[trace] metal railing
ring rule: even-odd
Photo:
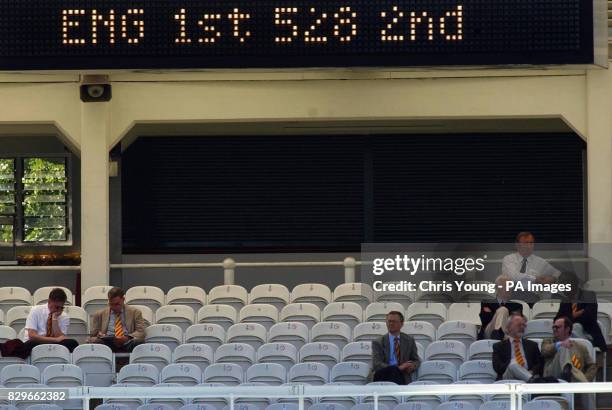
[[[386,385],[330,385],[314,386],[297,384],[288,386],[233,386],[205,387],[201,386],[183,387],[84,387],[60,389],[68,392],[68,398],[83,400],[83,410],[89,410],[89,399],[132,399],[137,398],[143,401],[150,399],[189,399],[224,398],[232,410],[238,405],[236,399],[263,398],[271,398],[297,401],[299,410],[305,410],[305,401],[310,398],[337,397],[372,397],[373,410],[378,410],[380,398],[384,396],[396,396],[403,397],[480,395],[478,396],[507,395],[511,410],[522,410],[524,396],[531,394],[596,393],[612,393],[612,383],[593,382],[589,383],[528,384],[506,384],[502,383],[490,384],[411,385],[404,386]],[[0,389],[1,397],[6,397],[7,392],[16,390]],[[55,388],[46,388],[39,391],[48,391]]]

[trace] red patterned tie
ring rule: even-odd
[[[397,363],[400,364],[400,347],[399,338],[397,335],[394,339],[394,351]]]

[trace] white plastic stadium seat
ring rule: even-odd
[[[228,404],[228,400],[224,397],[196,397],[192,399],[192,404],[200,406],[207,406],[207,407],[199,410],[220,410],[224,408]],[[211,387],[224,387],[223,383],[218,383],[203,383],[197,386],[205,389]]]
[[[406,309],[405,320],[410,321],[423,321],[431,323],[436,328],[447,319],[447,309],[444,304],[436,302],[417,302],[412,304]]]
[[[141,405],[142,405],[143,401],[141,399],[124,397],[124,398],[103,399],[105,404],[114,405],[120,405],[127,406],[130,410],[134,410]],[[114,388],[129,387],[135,387],[139,385],[132,383],[119,383],[109,386]]]
[[[212,363],[214,362],[214,350],[209,345],[197,343],[187,343],[178,346],[173,353],[173,363],[183,364],[184,363],[191,363],[197,365],[202,372]]]
[[[332,382],[346,382],[358,385],[364,385],[368,382],[369,366],[361,362],[343,362],[337,364],[331,369],[330,378]]]
[[[341,358],[342,361],[356,361],[361,362],[371,367],[372,363],[372,351],[371,342],[367,341],[363,341],[361,342],[352,342],[348,344],[342,349]]]
[[[421,401],[413,401],[411,402],[401,403],[394,407],[393,410],[435,410],[435,408],[430,403]]]
[[[80,343],[84,343],[89,335],[89,316],[83,308],[79,306],[66,306],[63,311],[69,316],[70,320],[67,335],[69,338],[76,339]]]
[[[248,303],[248,293],[244,287],[236,285],[220,285],[222,286],[217,286],[211,289],[208,296],[208,304],[223,304],[232,306],[238,311]]]
[[[215,360],[215,364],[222,363],[233,363],[241,366],[244,373],[252,364],[256,363],[256,350],[250,345],[243,343],[229,343],[221,346],[217,349],[214,355]]]
[[[493,350],[493,345],[498,342],[498,340],[488,339],[479,340],[471,344],[468,353],[468,360],[492,360]]]
[[[340,322],[321,322],[314,325],[311,330],[311,342],[327,342],[334,343],[340,350],[352,340],[352,330],[347,324]]]
[[[418,371],[418,381],[433,381],[442,384],[450,384],[456,381],[457,371],[456,367],[452,362],[441,360],[436,360],[432,361],[425,361],[420,364]]]
[[[554,319],[558,312],[560,305],[557,301],[548,300],[546,301],[542,301],[536,302],[533,306],[531,310],[531,319]]]
[[[108,346],[101,344],[85,344],[76,347],[72,354],[72,363],[80,367],[84,374],[84,382],[86,386],[101,387],[107,387],[111,385],[115,375],[113,352]]]
[[[16,406],[8,404],[4,404],[0,405],[0,410],[19,410]]]
[[[52,400],[42,400],[38,401],[34,400],[34,397],[31,397],[29,401],[27,397],[21,397],[22,400],[14,400],[13,403],[18,410],[22,410],[27,408],[30,406],[37,404],[52,404]],[[41,383],[27,383],[18,386],[18,389],[45,389],[49,387]]]
[[[33,305],[46,304],[50,293],[52,289],[58,288],[63,289],[67,296],[67,300],[65,305],[74,305],[74,297],[72,293],[68,288],[60,286],[48,286],[46,287],[42,287],[38,289],[34,292],[32,300],[33,300]]]
[[[415,340],[417,342],[421,343],[426,350],[428,345],[436,339],[436,329],[431,323],[422,321],[409,321],[404,323],[402,327],[401,332],[405,333],[412,336]]]
[[[135,346],[130,356],[130,364],[149,364],[155,366],[159,371],[172,362],[172,354],[169,348],[165,345],[157,343],[146,343]]]
[[[387,313],[391,311],[398,311],[404,314],[405,308],[400,303],[394,302],[375,302],[370,304],[365,308],[364,315],[364,321],[369,322],[385,322]]]
[[[102,404],[97,406],[96,406],[94,410],[128,410],[131,408],[127,405],[123,404]]]
[[[47,366],[54,364],[71,364],[71,356],[69,350],[64,346],[57,344],[42,344],[34,347],[32,350],[30,358],[30,363],[38,368],[41,374]]]
[[[463,302],[477,302],[480,306],[480,302],[486,300],[491,300],[495,298],[494,292],[493,294],[486,291],[492,286],[496,286],[492,282],[488,281],[476,280],[474,281],[469,281],[469,283],[474,285],[473,290],[469,291],[462,291],[460,294],[460,300]]]
[[[262,345],[267,342],[267,333],[266,329],[263,325],[255,323],[240,323],[232,326],[227,330],[226,337],[228,343],[245,343],[251,345],[256,350]]]
[[[293,344],[282,342],[276,342],[274,343],[268,343],[261,346],[257,352],[257,362],[262,364],[275,363],[283,366],[287,371],[298,362],[298,350]],[[258,379],[253,381],[259,381]]]
[[[146,405],[139,407],[142,410],[175,410],[184,406],[189,400],[181,397],[170,397],[166,398],[151,398],[146,400]],[[180,383],[159,383],[152,387],[156,389],[163,389],[170,388],[183,387]]]
[[[374,403],[362,403],[354,406],[349,410],[376,410]],[[378,410],[390,410],[387,406],[383,404],[379,404],[378,406]]]
[[[206,305],[207,297],[206,293],[202,288],[195,286],[178,286],[170,289],[166,295],[166,305],[185,305],[191,307],[195,315],[202,306]]]
[[[597,315],[598,321],[601,325],[601,329],[604,337],[609,345],[611,341],[610,334],[612,330],[612,303],[608,302],[598,302],[598,311]]]
[[[474,408],[479,409],[480,407],[486,399],[486,395],[477,394],[473,393],[469,394],[455,393],[457,394],[450,394],[446,396],[446,401],[464,401],[468,402],[474,406]],[[461,385],[475,384],[479,384],[479,382],[475,380],[459,380],[453,383],[454,385],[463,384]]]
[[[253,304],[257,304],[261,303],[266,304],[270,304],[276,307],[279,312],[285,305],[290,304],[290,292],[284,285],[278,284],[263,284],[253,287],[248,297],[248,303]]]
[[[331,404],[336,405],[336,404],[344,406],[348,409],[352,408],[356,404],[358,403],[359,398],[354,396],[346,395],[348,396],[336,396],[330,397],[322,396],[318,398],[318,404]],[[345,382],[331,382],[325,385],[328,386],[351,386],[351,383]]]
[[[473,323],[478,326],[481,326],[481,321],[479,315],[481,308],[481,304],[478,302],[462,302],[458,303],[454,303],[449,306],[447,314],[447,320],[453,321],[458,320],[468,321]]]
[[[534,320],[530,320],[527,324],[525,332],[524,337],[532,339],[533,338],[548,338],[553,337],[552,332],[553,319],[534,319]]]
[[[275,403],[270,405],[264,410],[299,410],[299,406],[297,404],[291,403]]]
[[[340,361],[340,351],[337,346],[331,343],[321,342],[316,343],[308,343],[301,348],[299,352],[299,358],[301,363],[309,362],[322,363],[331,369],[336,364]]]
[[[202,370],[197,365],[189,363],[184,363],[178,364],[171,364],[166,366],[161,370],[160,377],[161,383],[176,383],[185,386],[194,386],[200,384],[202,381]]]
[[[272,343],[279,342],[286,342],[292,344],[298,350],[305,344],[309,342],[309,331],[307,326],[299,322],[285,322],[283,323],[278,323],[270,328],[268,332],[268,342]]]
[[[157,287],[149,286],[136,286],[127,290],[125,294],[125,300],[128,305],[143,305],[149,307],[154,314],[158,308],[165,304],[165,296],[163,290]]]
[[[612,303],[612,279],[594,279],[587,281],[584,285],[584,289],[587,290],[592,291],[596,293],[598,298],[605,299]]]
[[[182,407],[178,410],[216,410],[218,409],[214,406],[209,404],[205,404],[201,403],[203,404],[189,404]]]
[[[484,403],[480,406],[479,410],[511,410],[511,405],[510,401],[489,401]]]
[[[524,410],[563,410],[563,408],[559,402],[552,400],[534,400],[526,403],[523,407]]]
[[[32,306],[32,297],[31,293],[27,289],[20,287],[0,287],[0,309],[6,314],[11,307],[22,306]]]
[[[439,302],[448,305],[455,302],[453,293],[449,292],[440,292],[433,290],[429,290],[425,291],[418,291],[417,302]],[[431,281],[435,289],[435,285],[441,285],[443,281]]]
[[[277,403],[298,404],[298,399],[293,397],[277,397]],[[287,387],[294,390],[299,389],[304,385],[298,382],[294,383],[289,382],[282,385],[282,387]],[[315,398],[308,397],[304,397],[304,408],[308,408],[308,409],[312,408]]]
[[[69,364],[55,364],[47,367],[42,373],[41,378],[43,383],[49,387],[54,388],[63,388],[80,387],[84,385],[83,374],[82,369],[75,365]],[[62,409],[82,409],[82,400],[78,399],[71,399],[73,400],[62,401]]]
[[[293,366],[288,373],[288,380],[292,383],[300,383],[314,385],[325,385],[329,380],[329,368],[321,363],[300,363]]]
[[[429,344],[425,351],[425,360],[446,360],[454,364],[457,368],[466,360],[467,350],[464,344],[460,341],[447,340],[443,341],[436,341]]]
[[[385,324],[380,322],[365,322],[357,325],[353,330],[353,341],[371,341],[376,339],[383,335],[387,334],[387,329]],[[434,333],[435,335],[435,328]]]
[[[290,297],[290,303],[311,303],[322,309],[332,301],[332,292],[326,285],[314,283],[308,283],[295,286],[292,291]]]
[[[497,375],[493,368],[492,362],[488,360],[469,360],[460,365],[458,375],[460,380],[473,380],[483,384],[488,384],[492,383],[497,379]]]
[[[477,339],[477,329],[474,323],[463,321],[447,321],[440,325],[437,330],[437,340],[457,340],[463,342],[467,348]]]
[[[85,290],[83,294],[81,303],[83,307],[89,316],[102,309],[108,308],[108,293],[112,286],[94,286]]]
[[[371,286],[364,283],[345,283],[340,285],[339,285],[334,289],[332,302],[354,302],[360,305],[363,310],[374,300],[374,292]]]
[[[191,306],[184,305],[165,305],[158,309],[155,314],[155,322],[157,325],[164,324],[170,324],[179,326],[183,332],[190,326],[194,324],[195,318],[195,314]]]
[[[175,407],[167,404],[165,403],[150,403],[152,404],[147,404],[139,406],[136,410],[175,410]],[[161,387],[159,386],[154,386],[157,387]]]
[[[323,310],[321,316],[321,321],[335,321],[345,323],[352,329],[358,324],[362,322],[363,315],[363,311],[360,305],[354,302],[333,302],[327,305]]]
[[[261,304],[252,304],[244,306],[239,313],[239,322],[244,323],[258,323],[264,326],[268,331],[278,320],[278,308],[271,304],[259,303]]]
[[[55,404],[35,404],[33,405],[27,406],[25,410],[62,410],[64,409],[60,406]]]
[[[232,386],[241,384],[243,382],[244,378],[242,367],[234,363],[216,363],[207,367],[204,373],[204,379],[206,383],[222,383],[227,386]]]
[[[280,364],[276,363],[259,363],[251,366],[247,369],[246,376],[247,382],[260,382],[266,384],[266,385],[279,386],[286,382],[287,369]]]
[[[321,320],[321,313],[320,309],[317,305],[310,303],[291,303],[283,308],[280,313],[279,320],[283,322],[299,322],[305,324],[309,329]]]
[[[19,385],[29,383],[40,383],[40,372],[38,368],[32,365],[22,364],[12,364],[4,367],[0,372],[0,384],[6,388],[13,388]]]
[[[424,403],[430,405],[434,410],[444,401],[445,397],[442,395],[437,395],[433,394],[431,395],[421,395],[417,396],[411,395],[403,397],[404,402],[409,403],[413,403],[415,402],[420,403]],[[410,386],[429,385],[439,384],[438,382],[431,380],[424,380],[420,381],[413,381]]]
[[[443,403],[435,410],[477,410],[477,408],[472,404],[466,401],[449,401],[444,403]]]
[[[158,383],[159,371],[155,365],[142,363],[144,364],[129,364],[122,367],[118,374],[117,379],[119,383],[131,383],[143,387],[152,386]]]
[[[207,345],[214,351],[222,344],[225,342],[225,330],[221,325],[215,324],[196,324],[188,327],[184,334],[184,343],[199,343]]]
[[[197,323],[206,323],[217,324],[223,327],[225,331],[231,326],[237,322],[238,315],[237,311],[233,306],[217,304],[215,305],[208,305],[204,306],[198,311],[197,318]]]
[[[179,326],[171,324],[156,324],[145,329],[145,343],[157,343],[165,345],[171,350],[173,350],[182,343],[183,339],[182,331]]]
[[[10,327],[5,325],[1,325],[0,328],[0,343],[3,343],[9,340],[15,339],[17,335],[17,334],[14,329]]]
[[[322,402],[324,403],[319,403],[312,405],[308,407],[308,410],[349,410],[351,409],[346,406],[339,403],[334,403]],[[306,406],[306,401],[305,404]]]
[[[239,397],[235,399],[234,406],[234,410],[262,410],[270,405],[272,399],[268,397]],[[245,382],[239,386],[245,388],[250,388],[250,390],[260,390],[257,388],[265,388],[266,384],[259,382]],[[224,410],[231,410],[229,405]]]
[[[145,328],[155,324],[155,318],[153,310],[148,306],[142,305],[131,304],[130,306],[137,309],[141,312],[144,322],[144,324]]]
[[[390,290],[385,290],[383,291],[374,291],[375,302],[391,302],[400,303],[403,307],[404,311],[413,301],[416,292],[401,292]],[[397,283],[392,281],[388,283]]]
[[[17,334],[25,327],[26,320],[31,310],[31,306],[16,306],[9,309],[5,316],[5,324],[9,326],[14,329]]]

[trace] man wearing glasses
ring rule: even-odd
[[[415,341],[411,336],[401,332],[404,321],[403,313],[396,311],[391,311],[386,316],[386,323],[389,333],[372,342],[373,360],[373,381],[390,381],[402,386],[411,382],[411,375],[418,369],[420,362]]]
[[[42,344],[59,344],[65,346],[71,352],[78,346],[78,342],[73,339],[69,339],[66,335],[70,321],[69,317],[64,311],[64,306],[67,300],[67,294],[60,288],[53,288],[50,293],[46,304],[36,306],[32,308],[27,318],[25,326],[24,343],[24,350],[29,353],[35,346]]]
[[[547,339],[543,341],[541,350],[544,361],[544,367],[543,376],[562,379],[568,382],[592,382],[597,372],[597,367],[587,349],[581,342],[570,340],[573,324],[569,318],[565,317],[559,317],[554,322],[552,327],[554,339]],[[583,394],[582,399],[583,409],[588,410],[595,410],[594,394]]]

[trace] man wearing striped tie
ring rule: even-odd
[[[553,323],[553,333],[554,339],[547,339],[542,342],[542,356],[545,360],[543,376],[548,377],[553,377],[571,382],[592,382],[597,372],[597,366],[584,344],[570,339],[573,325],[572,321],[566,317],[559,317]],[[582,394],[583,409],[588,410],[595,410],[594,394]]]
[[[404,322],[404,318],[402,313],[398,311],[391,311],[386,316],[386,324],[389,332],[380,338],[372,341],[373,363],[372,373],[373,381],[390,381],[402,385],[410,383],[412,378],[412,373],[418,369],[420,362],[415,341],[413,337],[401,332],[401,329]]]
[[[540,352],[537,343],[522,337],[526,327],[526,318],[521,314],[513,314],[508,319],[506,323],[506,333],[507,337],[503,340],[493,345],[493,356],[492,360],[494,369],[498,376],[498,380],[518,380],[529,381],[538,377],[541,373],[541,361]]]
[[[108,345],[114,352],[131,352],[136,345],[144,342],[144,322],[141,311],[131,306],[125,304],[125,300],[124,291],[120,288],[114,287],[109,290],[108,294],[109,308],[100,310],[93,315],[92,320],[91,336],[88,341],[90,343],[102,343]]]

